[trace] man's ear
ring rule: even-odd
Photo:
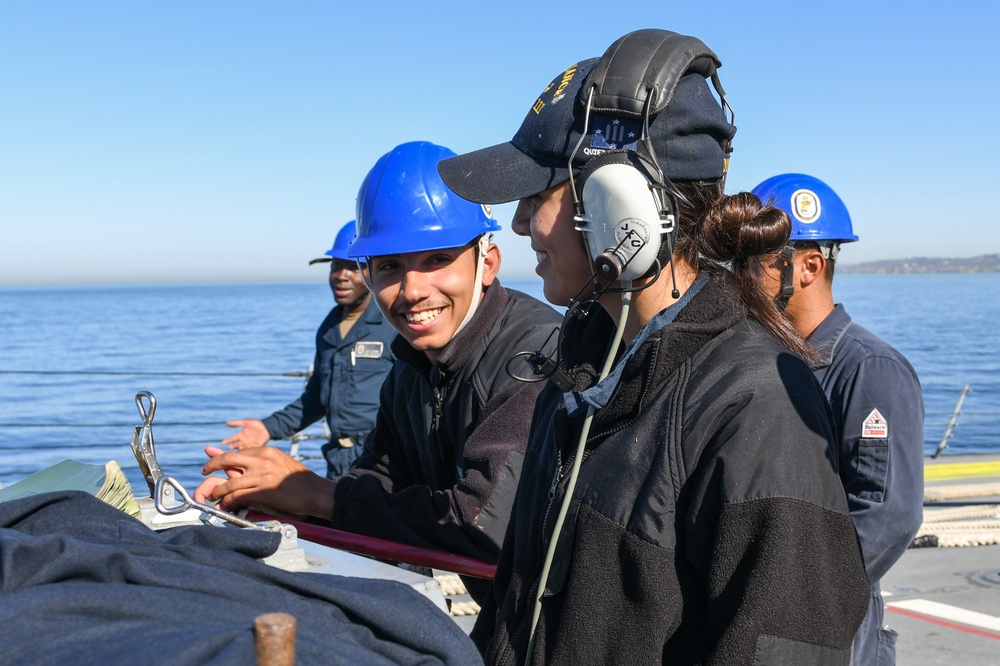
[[[484,255],[484,262],[482,284],[483,287],[489,287],[495,279],[498,273],[501,263],[501,255],[499,247],[491,242],[488,246]]]
[[[825,275],[826,260],[822,253],[817,249],[810,248],[800,252],[798,257],[796,257],[800,269],[798,279],[800,287],[807,287]]]

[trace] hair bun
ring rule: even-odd
[[[777,252],[787,243],[791,232],[791,223],[786,213],[777,207],[763,205],[757,196],[747,191],[724,197],[720,206],[710,211],[704,220],[702,250],[708,258],[718,261],[744,260],[750,257]]]

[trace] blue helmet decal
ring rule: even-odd
[[[759,197],[763,203],[770,204],[782,209],[788,214],[792,224],[791,241],[829,241],[850,242],[857,241],[858,237],[854,234],[851,219],[845,204],[831,187],[817,178],[803,174],[790,173],[775,176],[766,180],[753,189],[753,193]]]
[[[467,201],[452,192],[438,174],[437,163],[456,154],[450,149],[427,142],[403,143],[382,156],[368,173],[360,188],[357,201],[357,236],[349,249],[349,256],[356,258],[460,247],[486,233],[498,231],[500,226],[492,217],[489,207]]]

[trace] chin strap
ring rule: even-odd
[[[788,303],[794,292],[794,267],[793,260],[795,252],[795,247],[789,244],[784,246],[781,251],[779,257],[782,263],[781,272],[781,282],[779,294],[776,299],[779,309],[783,312],[787,307]]]
[[[491,234],[483,234],[479,238],[476,250],[477,255],[476,260],[476,270],[472,301],[464,318],[452,337],[452,340],[465,327],[475,314],[482,299],[483,292],[482,285],[482,280],[484,271],[485,259],[491,240]]]

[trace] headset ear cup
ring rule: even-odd
[[[664,251],[664,222],[661,218],[662,207],[652,187],[654,169],[639,155],[629,151],[612,151],[594,158],[587,163],[576,183],[579,206],[577,218],[578,228],[583,234],[588,254],[598,277],[608,281],[637,279],[651,272]]]

